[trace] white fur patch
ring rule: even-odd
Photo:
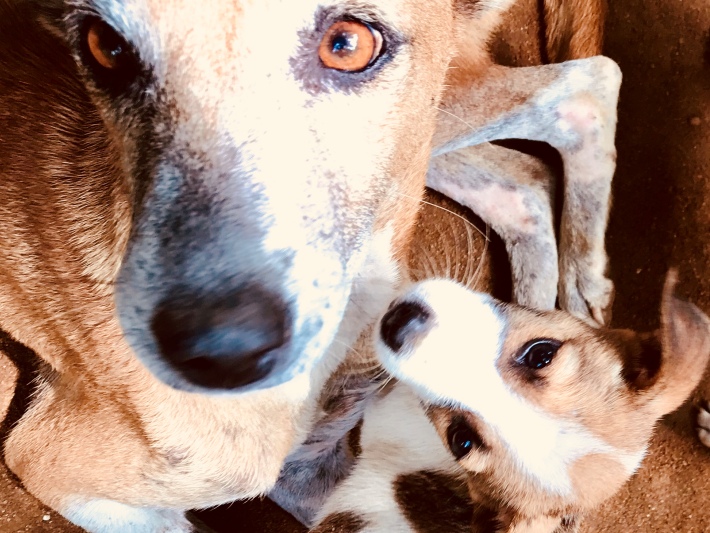
[[[185,517],[183,511],[167,509],[145,508],[132,507],[112,500],[94,499],[85,502],[72,504],[61,511],[62,515],[70,521],[92,533],[115,533],[120,532],[143,533],[189,533],[195,529]]]
[[[367,326],[374,323],[376,319],[387,307],[395,295],[400,277],[398,264],[392,256],[392,241],[394,232],[391,222],[382,230],[374,234],[369,246],[363,248],[367,253],[361,253],[350,261],[359,265],[348,267],[359,272],[353,280],[348,304],[335,337],[330,339],[331,344],[326,355],[310,374],[311,389],[317,394],[328,377],[343,360],[349,348],[354,345]]]
[[[425,303],[434,313],[432,328],[411,353],[394,355],[380,340],[377,344],[378,352],[384,366],[399,379],[413,386],[423,398],[434,403],[459,407],[475,413],[498,434],[522,471],[533,478],[549,493],[570,496],[573,488],[568,469],[576,460],[589,454],[607,453],[623,457],[628,473],[635,471],[644,452],[624,455],[579,424],[555,418],[541,410],[516,393],[502,378],[497,368],[507,324],[505,318],[496,308],[492,299],[487,295],[472,292],[453,282],[433,279],[416,286],[406,298]]]
[[[320,512],[319,520],[337,512],[350,511],[368,522],[364,532],[394,531],[403,533],[413,531],[409,523],[399,509],[393,488],[394,481],[401,475],[422,470],[433,470],[457,475],[462,474],[462,470],[442,443],[433,426],[421,408],[419,400],[410,388],[400,383],[385,397],[373,403],[365,413],[361,436],[362,453],[354,470],[339,486]]]

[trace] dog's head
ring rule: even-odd
[[[421,197],[436,116],[459,18],[475,16],[475,1],[462,11],[454,0],[296,0],[201,0],[35,0],[42,9],[44,23],[64,40],[76,62],[80,78],[102,119],[131,203],[130,226],[114,294],[119,318],[131,348],[158,377],[175,387],[190,390],[246,390],[279,384],[310,368],[332,342],[375,241],[384,242],[382,263],[400,260]]]
[[[538,524],[541,519],[559,525],[561,520],[594,507],[615,492],[638,468],[658,418],[680,406],[699,382],[710,355],[710,321],[698,308],[673,296],[674,276],[670,274],[663,296],[660,332],[642,335],[626,330],[598,330],[560,311],[539,312],[499,302],[446,281],[423,282],[396,301],[381,321],[378,351],[383,364],[395,377],[413,387],[425,404],[431,420],[445,445],[469,474],[469,489],[474,500],[510,511],[510,519],[524,532],[523,523]]]

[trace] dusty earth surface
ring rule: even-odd
[[[617,288],[614,310],[614,326],[652,329],[657,325],[659,296],[665,272],[671,266],[680,266],[682,294],[710,314],[710,93],[710,2],[706,0],[613,0],[607,24],[606,53],[620,64],[624,75],[620,106],[618,140],[619,156],[614,188],[614,203],[608,234],[611,274]],[[694,399],[661,423],[643,467],[624,489],[584,522],[583,532],[710,532],[710,451],[697,444],[693,429],[694,406],[701,396],[710,396],[710,380],[705,379]],[[507,297],[509,274],[500,241],[493,237],[485,252],[483,238],[475,236],[470,247],[464,223],[443,210],[428,206],[424,211],[412,257],[422,274],[444,272],[450,264],[450,274],[470,278],[478,269],[477,289],[489,289],[502,298]],[[74,532],[79,531],[28,495],[0,464],[0,531]],[[257,501],[203,513],[202,518],[220,531],[269,532],[302,532],[290,518],[266,501]],[[535,0],[522,0],[514,10],[507,28],[494,44],[495,55],[505,64],[524,65],[539,63],[537,21],[525,16],[535,9]],[[9,361],[0,354],[0,412],[4,412],[14,386],[15,372]],[[485,232],[485,228],[475,217],[434,194],[432,200],[464,214]]]

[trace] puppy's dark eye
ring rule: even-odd
[[[319,56],[324,66],[336,70],[347,72],[356,72],[361,71],[372,65],[381,55],[384,41],[381,33],[369,25],[361,22],[345,20],[337,22],[330,26],[323,37],[319,46]]]
[[[539,339],[529,342],[521,349],[520,354],[517,358],[518,362],[533,370],[538,370],[543,368],[551,363],[562,343],[558,341],[549,339]]]
[[[461,417],[455,417],[452,421],[447,430],[447,437],[448,445],[454,457],[458,460],[469,454],[471,450],[483,447],[483,442],[479,434]]]
[[[81,43],[84,60],[100,84],[109,84],[116,85],[130,83],[138,72],[138,61],[130,45],[111,26],[97,18],[91,17],[85,21],[81,37]]]

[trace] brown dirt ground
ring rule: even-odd
[[[708,204],[710,197],[710,3],[706,0],[616,0],[611,3],[607,31],[606,54],[618,61],[624,73],[618,131],[619,164],[614,186],[614,202],[608,235],[612,277],[618,286],[613,322],[620,327],[655,328],[661,284],[668,266],[680,266],[682,293],[710,314],[710,213]],[[662,422],[641,470],[624,489],[585,522],[583,532],[710,532],[710,452],[697,443],[692,428],[693,405],[699,396],[710,396],[710,380],[706,378],[693,401]],[[479,289],[493,286],[493,292],[505,298],[509,275],[500,241],[493,239],[488,253],[481,255],[482,239],[477,238],[468,257],[465,226],[439,209],[427,207],[413,252],[420,265],[423,255],[434,257],[440,271],[446,268],[445,256],[452,258],[452,274],[456,274],[455,264],[460,264],[459,276],[465,276],[467,263],[475,266],[485,257]],[[78,531],[23,491],[0,464],[0,532],[72,532]],[[259,532],[301,532],[300,528],[270,503],[257,501],[212,511],[201,516],[222,531]],[[493,45],[497,56],[505,64],[522,65],[539,63],[537,23],[526,23],[536,0],[521,0],[514,10],[506,31]],[[0,353],[0,413],[9,400],[15,375],[12,365]],[[462,212],[444,199],[432,194],[433,201]]]

